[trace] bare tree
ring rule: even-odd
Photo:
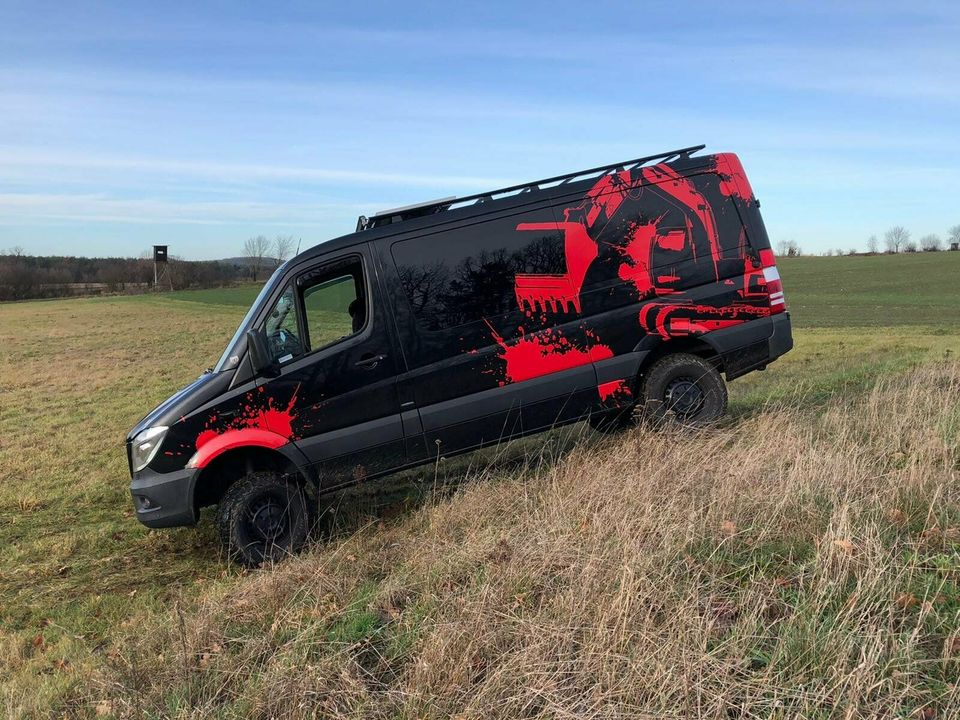
[[[951,245],[956,244],[960,244],[960,225],[954,225],[948,232],[949,240],[948,240]]]
[[[270,248],[270,241],[263,235],[249,238],[244,242],[243,249],[243,255],[250,260],[252,275],[254,281],[258,280],[259,273],[263,264],[263,260]]]
[[[877,236],[874,234],[869,237],[867,241],[867,247],[869,253],[876,254],[879,250],[879,242]]]
[[[885,233],[884,238],[887,252],[892,253],[898,253],[902,251],[910,238],[910,232],[903,227],[898,225],[893,227]]]
[[[942,243],[940,237],[935,234],[928,234],[919,239],[920,248],[925,252],[933,252],[942,250]]]
[[[916,253],[918,250],[917,242],[910,240],[904,244],[904,252],[909,253]]]
[[[834,251],[836,256],[842,256],[845,254],[842,248],[838,248]]]
[[[800,255],[801,251],[799,245],[793,240],[782,240],[777,243],[777,255],[783,257],[795,257]]]
[[[857,255],[858,252],[856,248],[852,247],[848,250],[847,255],[849,256],[853,256]]]
[[[282,263],[292,255],[295,247],[295,241],[293,236],[286,236],[278,235],[274,241],[274,253],[278,265]]]

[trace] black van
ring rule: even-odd
[[[146,415],[126,437],[136,516],[150,528],[194,524],[201,506],[218,505],[218,528],[231,555],[250,565],[293,551],[305,541],[317,493],[530,433],[585,419],[602,431],[624,426],[639,412],[690,424],[710,423],[726,410],[726,380],[763,368],[793,346],[781,284],[757,202],[735,154],[695,156],[698,146],[460,199],[448,199],[359,218],[357,232],[316,246],[280,266],[260,292],[214,369]]]

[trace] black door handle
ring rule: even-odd
[[[355,363],[356,367],[367,369],[373,369],[383,360],[388,356],[384,354],[367,354],[362,356],[360,360]]]

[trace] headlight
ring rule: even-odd
[[[161,426],[149,428],[138,434],[134,439],[132,445],[132,466],[134,472],[140,471],[146,467],[154,457],[162,443],[169,427]]]

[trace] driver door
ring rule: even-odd
[[[406,458],[397,389],[397,355],[393,347],[388,318],[367,257],[357,248],[350,253],[322,261],[293,277],[269,314],[264,327],[271,355],[278,368],[278,376],[261,380],[261,391],[268,394],[268,427],[289,436],[314,465],[323,488],[334,487],[404,465]]]

